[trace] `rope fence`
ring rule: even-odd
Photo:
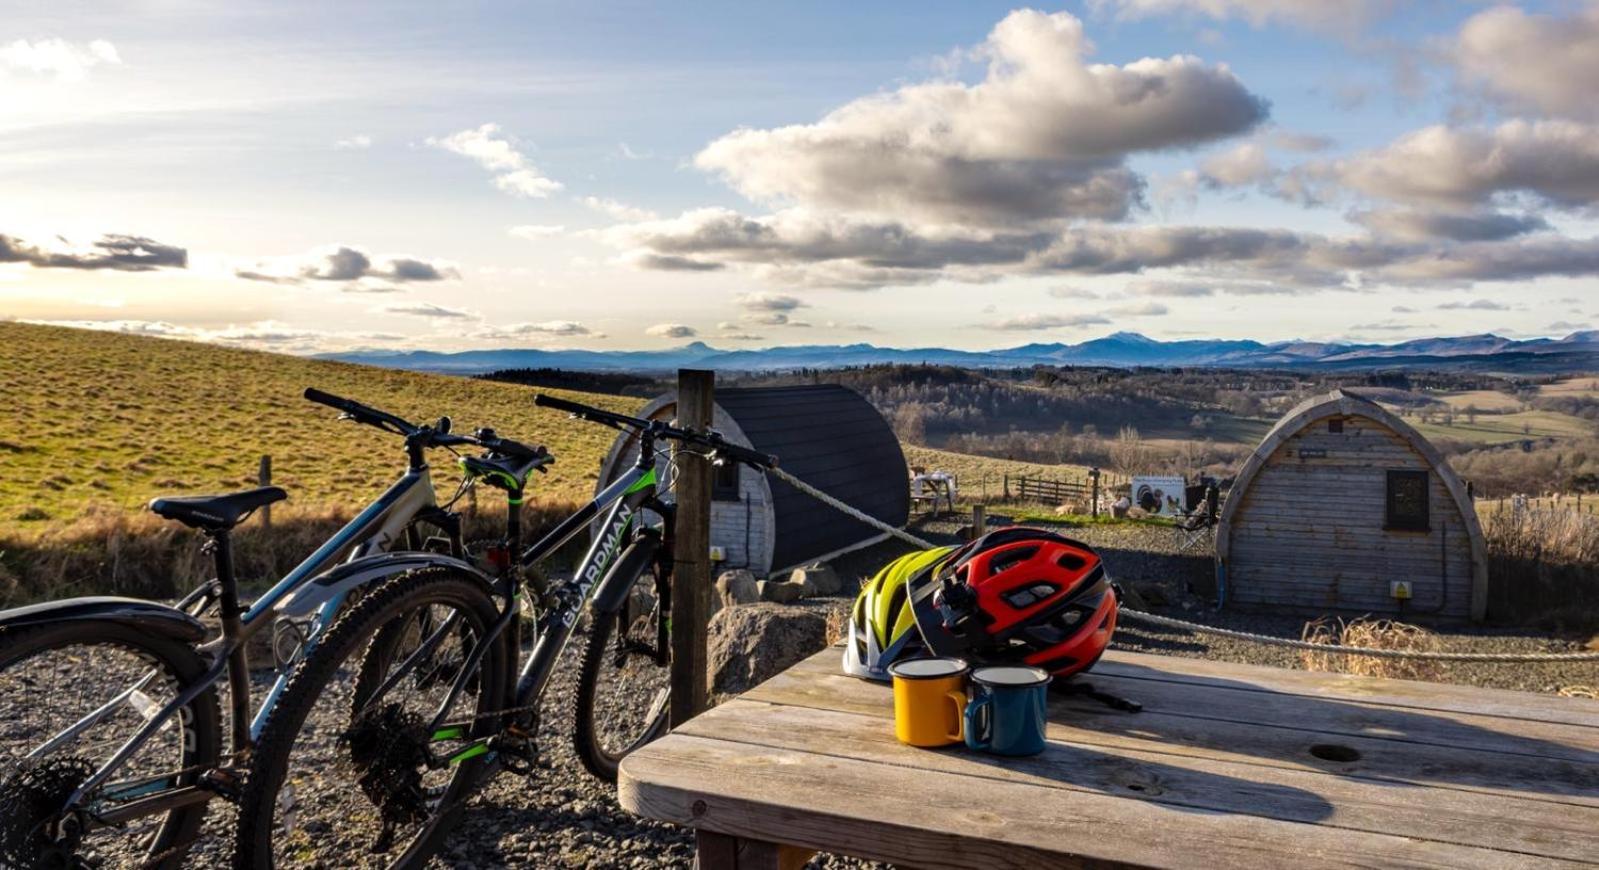
[[[1541,662],[1599,661],[1599,651],[1566,653],[1474,653],[1400,650],[1325,644],[1234,630],[1124,608],[1119,612],[1127,618],[1157,626],[1287,648],[1354,656],[1421,660],[1518,663]],[[920,549],[931,549],[937,545],[902,529],[880,520],[801,480],[780,467],[773,467],[767,472],[807,495],[905,543]]]

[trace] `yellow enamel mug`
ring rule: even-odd
[[[967,701],[965,687],[969,667],[965,661],[952,658],[928,658],[897,662],[888,669],[892,677],[895,713],[895,732],[899,740],[909,745],[921,747],[938,747],[962,742],[964,711]]]

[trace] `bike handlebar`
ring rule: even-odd
[[[547,449],[542,446],[530,446],[495,434],[492,429],[483,429],[472,436],[450,433],[448,418],[443,418],[437,426],[419,426],[387,412],[372,408],[361,403],[312,388],[305,388],[303,395],[307,400],[339,410],[352,420],[411,438],[425,434],[422,445],[428,447],[477,446],[521,459],[537,461],[541,467],[554,461]]]
[[[339,410],[357,422],[380,427],[391,426],[399,430],[400,434],[409,435],[417,431],[419,427],[395,415],[334,395],[312,388],[306,388],[303,395],[308,400]]]
[[[626,427],[668,439],[708,447],[721,456],[762,469],[775,468],[779,458],[726,441],[721,434],[713,431],[703,433],[671,426],[663,422],[624,415],[543,394],[536,394],[533,401],[536,406],[565,411],[580,419],[618,427]]]

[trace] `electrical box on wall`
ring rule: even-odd
[[[1392,598],[1403,601],[1411,599],[1412,595],[1412,586],[1410,581],[1390,581],[1390,594]]]
[[[721,562],[726,560],[726,555],[724,547],[713,545],[710,549],[709,557],[712,562]]]

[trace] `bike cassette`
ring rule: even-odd
[[[15,773],[0,788],[0,866],[73,870],[93,866],[76,854],[83,827],[79,813],[60,814],[61,808],[81,783],[93,773],[94,767],[88,760],[74,756],[59,756]]]

